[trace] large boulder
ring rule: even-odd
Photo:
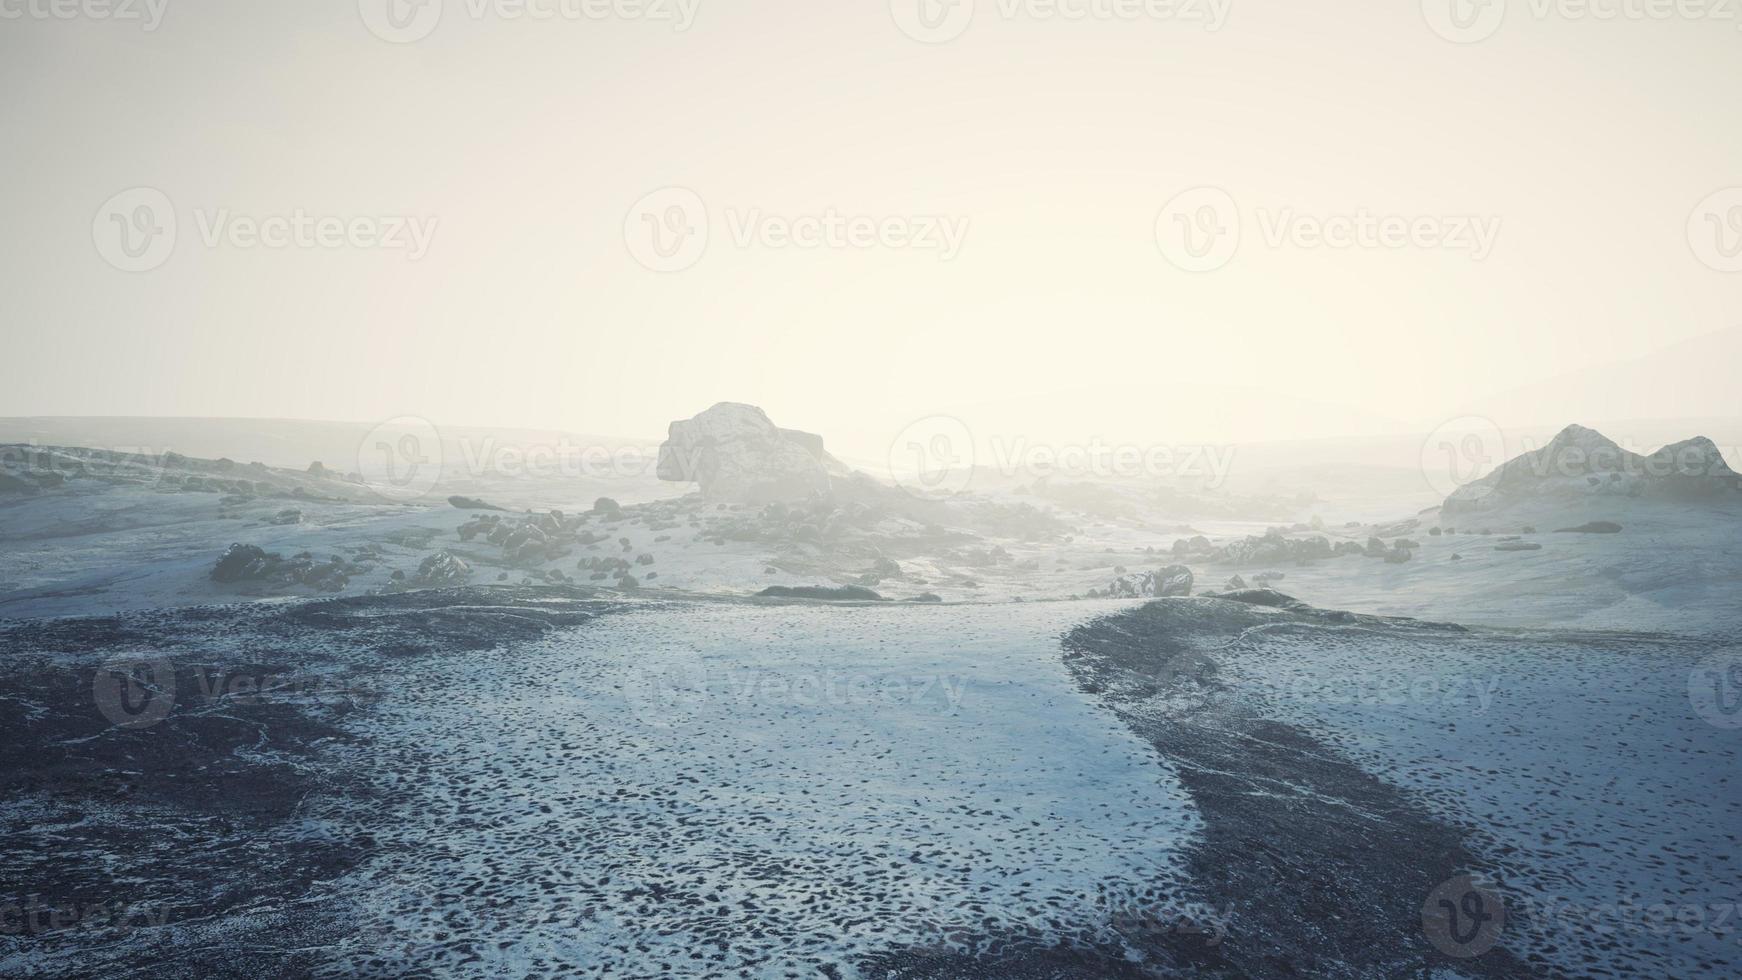
[[[210,573],[210,579],[222,583],[233,583],[261,577],[279,556],[270,556],[258,546],[248,544],[234,543],[226,550]]]
[[[840,468],[824,450],[821,436],[778,428],[761,409],[745,404],[721,403],[686,421],[673,422],[658,457],[657,477],[668,482],[696,482],[705,496],[722,501],[754,503],[803,499],[813,494],[828,494],[832,485],[830,470]]]
[[[455,586],[463,583],[471,576],[472,570],[466,562],[447,551],[441,551],[427,557],[421,562],[414,581],[417,585],[431,587]]]
[[[1194,576],[1190,569],[1182,565],[1173,565],[1154,572],[1137,572],[1121,575],[1113,580],[1104,592],[1097,590],[1095,594],[1113,598],[1133,598],[1190,596],[1194,582]]]

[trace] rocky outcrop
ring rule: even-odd
[[[1718,447],[1708,438],[1696,437],[1660,449],[1645,459],[1646,474],[1649,480],[1648,491],[1675,499],[1694,500],[1718,498],[1742,492],[1742,478],[1729,467]]]
[[[1571,424],[1541,449],[1513,458],[1488,475],[1456,490],[1442,505],[1443,514],[1490,510],[1529,500],[1605,497],[1620,498],[1658,497],[1684,500],[1735,499],[1742,491],[1742,478],[1728,467],[1720,451],[1709,439],[1698,437],[1664,447],[1647,457],[1630,452],[1595,430]]]
[[[415,584],[424,587],[448,587],[463,584],[472,575],[472,569],[467,563],[447,551],[440,551],[423,559],[413,580]]]
[[[1265,534],[1250,536],[1209,552],[1209,560],[1219,563],[1243,565],[1297,563],[1332,557],[1336,553],[1328,539],[1322,536],[1314,536],[1303,538],[1288,538],[1279,530],[1273,529]]]
[[[1194,575],[1188,567],[1181,565],[1172,565],[1158,571],[1128,573],[1115,578],[1105,590],[1093,590],[1090,597],[1123,598],[1190,596],[1194,582]]]
[[[348,585],[350,577],[368,570],[367,566],[349,563],[336,556],[325,562],[317,561],[306,552],[287,559],[276,553],[269,553],[254,545],[237,543],[230,546],[211,571],[210,578],[219,584],[249,584],[282,588],[300,586],[327,592],[340,592]]]
[[[657,474],[662,481],[697,483],[707,497],[730,502],[763,503],[780,500],[801,500],[813,494],[828,494],[832,485],[831,471],[845,470],[824,451],[822,438],[815,435],[777,427],[759,407],[723,402],[686,421],[673,422],[659,452]]]

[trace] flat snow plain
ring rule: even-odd
[[[1112,916],[1174,907],[1179,853],[1198,825],[1190,800],[1153,750],[1073,686],[1059,660],[1058,634],[1109,604],[833,607],[700,601],[649,605],[522,648],[434,663],[414,688],[386,698],[363,732],[394,818],[373,861],[333,887],[336,899],[372,918],[365,945],[338,954],[346,972],[393,974],[411,965],[472,975],[550,975],[573,969],[622,976],[852,973],[857,958],[887,949],[922,948],[984,953],[1001,938],[1105,940]]]

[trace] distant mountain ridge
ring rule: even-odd
[[[1488,475],[1454,491],[1443,503],[1444,513],[1490,509],[1525,500],[1552,498],[1618,497],[1623,498],[1652,497],[1686,501],[1742,499],[1742,478],[1728,466],[1720,449],[1708,438],[1699,436],[1668,445],[1646,456],[1631,452],[1594,429],[1575,424],[1562,429],[1544,448],[1512,458]]]

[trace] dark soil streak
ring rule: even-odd
[[[1466,847],[1462,830],[1439,821],[1405,792],[1367,773],[1315,738],[1292,726],[1261,717],[1219,681],[1214,651],[1250,628],[1274,623],[1328,632],[1347,627],[1458,632],[1461,628],[1313,610],[1270,595],[1257,604],[1211,599],[1162,600],[1076,629],[1063,640],[1067,665],[1083,689],[1098,696],[1175,767],[1206,821],[1203,837],[1189,852],[1189,866],[1205,904],[1231,912],[1230,933],[1218,949],[1226,975],[1261,977],[1336,976],[1379,977],[1426,976],[1433,968],[1448,967],[1465,976],[1500,977],[1553,975],[1497,947],[1476,958],[1448,959],[1425,939],[1421,917],[1422,902],[1437,885],[1462,873],[1484,874],[1483,861]]]
[[[393,683],[415,682],[415,657],[458,654],[537,638],[553,630],[579,626],[615,607],[584,592],[554,589],[467,589],[293,603],[206,607],[96,618],[0,622],[0,796],[11,815],[0,843],[0,957],[25,956],[27,976],[305,977],[319,968],[321,947],[355,926],[356,918],[311,899],[311,889],[355,867],[377,847],[367,830],[337,831],[309,820],[312,811],[370,802],[368,774],[347,770],[337,755],[359,748],[345,724]],[[173,707],[156,723],[124,728],[101,710],[96,692],[107,659],[119,653],[169,665],[174,687],[153,678],[156,692],[170,691]]]

